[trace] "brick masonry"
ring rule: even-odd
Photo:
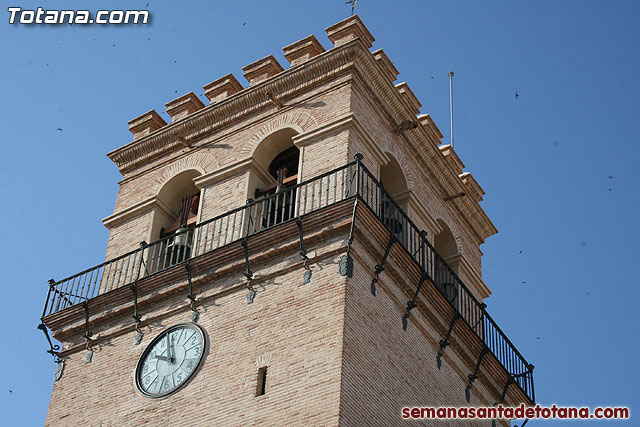
[[[85,363],[86,350],[74,351],[65,360],[66,365],[62,379],[55,383],[46,425],[129,426],[150,425],[201,426],[219,425],[232,426],[255,425],[337,425],[340,388],[340,378],[345,289],[346,280],[336,274],[335,268],[315,271],[312,286],[301,286],[300,262],[297,269],[262,282],[255,302],[249,306],[245,299],[246,291],[237,275],[219,279],[207,285],[217,290],[236,285],[236,291],[205,302],[199,309],[201,313],[199,323],[208,334],[209,350],[202,368],[182,391],[163,399],[150,399],[137,392],[134,380],[134,370],[143,350],[156,335],[169,326],[189,320],[189,311],[183,295],[174,295],[151,307],[142,308],[145,318],[144,339],[140,346],[134,345],[134,330],[118,334],[118,326],[131,326],[131,317],[120,316],[101,328],[96,324],[93,333],[115,334],[114,338],[96,342],[92,363]],[[257,371],[260,366],[268,366],[267,394],[256,398]],[[257,269],[259,275],[268,274],[268,269]]]
[[[468,349],[449,350],[439,371],[434,363],[443,322],[415,311],[407,333],[398,325],[408,293],[392,276],[381,279],[381,293],[374,299],[367,289],[376,261],[359,241],[353,247],[357,262],[352,280],[337,275],[337,259],[345,250],[347,227],[313,231],[324,235],[315,242],[312,285],[301,286],[300,261],[294,239],[286,250],[277,248],[282,242],[274,239],[274,248],[261,255],[259,277],[265,278],[254,304],[246,304],[241,258],[198,282],[203,303],[199,323],[207,332],[211,344],[201,371],[182,391],[158,401],[144,397],[135,389],[134,368],[145,346],[166,327],[188,320],[183,284],[167,283],[166,290],[146,297],[143,301],[145,338],[140,346],[134,345],[130,306],[116,306],[91,320],[96,336],[96,351],[90,364],[85,362],[82,319],[69,315],[68,323],[57,322],[51,330],[64,343],[64,377],[54,384],[46,425],[126,426],[131,425],[403,425],[399,410],[406,405],[465,405],[464,388],[469,370]],[[193,184],[201,191],[199,222],[243,205],[257,187],[270,184],[262,141],[282,129],[294,129],[293,143],[300,149],[299,182],[350,162],[356,153],[364,154],[364,163],[377,177],[389,158],[398,162],[409,189],[408,213],[433,243],[440,219],[452,230],[464,266],[458,273],[480,301],[491,293],[481,280],[481,243],[497,231],[474,199],[445,202],[444,197],[466,187],[459,173],[438,147],[441,135],[415,117],[417,101],[410,98],[407,85],[402,85],[402,94],[394,85],[395,73],[385,54],[368,50],[373,39],[356,15],[329,29],[335,47],[325,52],[315,46],[313,37],[299,42],[306,47],[290,58],[293,66],[281,72],[270,56],[269,70],[251,82],[250,88],[240,89],[235,81],[233,89],[216,95],[206,107],[194,100],[168,124],[159,123],[152,111],[137,119],[134,141],[108,154],[123,174],[113,214],[103,220],[110,231],[106,257],[110,259],[138,247],[139,242],[157,240],[159,218],[170,210],[160,198],[162,187],[185,170],[198,172]],[[474,387],[474,404],[492,405],[497,398],[495,380],[481,376]],[[255,397],[258,367],[269,366],[266,395]],[[417,127],[398,132],[399,123],[414,120]],[[469,423],[442,422],[438,425],[465,425]],[[167,105],[180,104],[189,95]]]

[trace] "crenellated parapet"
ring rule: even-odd
[[[398,91],[402,96],[409,106],[410,110],[414,115],[418,115],[422,106],[418,99],[415,95],[411,90],[406,82],[403,82],[396,85],[395,86]]]
[[[369,31],[365,26],[357,15],[354,15],[325,29],[327,33],[328,38],[333,42],[335,47],[341,46],[355,39],[359,39],[364,45],[368,49],[372,47],[372,44],[375,40]]]
[[[190,92],[176,99],[165,104],[167,113],[172,118],[172,122],[177,121],[205,107],[204,103],[192,92]]]
[[[134,135],[134,140],[142,138],[161,128],[167,124],[165,120],[154,110],[151,110],[133,119],[128,122],[130,132]]]
[[[242,68],[245,77],[250,85],[255,85],[284,71],[283,67],[282,67],[273,55],[269,55]]]
[[[425,130],[429,135],[435,144],[435,145],[439,145],[440,141],[443,137],[443,135],[429,114],[422,114],[417,116],[418,121],[419,121]]]
[[[393,64],[386,54],[381,48],[373,52],[374,57],[378,63],[381,69],[386,75],[390,82],[396,81],[399,74],[399,72]]]
[[[325,50],[315,37],[316,36],[311,35],[302,39],[283,48],[285,58],[287,59],[292,67],[301,64],[318,55],[324,52]]]
[[[204,94],[209,100],[212,105],[223,100],[242,90],[243,86],[238,81],[232,74],[227,74],[227,75],[208,84],[202,87],[205,91]]]

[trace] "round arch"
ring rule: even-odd
[[[266,169],[278,154],[290,148],[295,147],[293,143],[293,137],[299,134],[300,131],[292,127],[284,127],[269,134],[259,141],[254,147],[251,157]]]
[[[441,229],[440,233],[435,236],[434,241],[434,246],[436,250],[445,260],[449,258],[458,254],[458,249],[456,240],[452,232],[446,223],[442,219],[438,219],[437,222]]]
[[[293,137],[300,133],[295,127],[284,127],[273,132],[261,139],[252,152],[252,159],[265,173],[260,176],[254,173],[251,173],[247,196],[251,198],[260,196],[271,193],[279,185],[291,186],[297,183],[300,158],[300,150],[293,144]]]
[[[180,172],[164,182],[158,191],[156,198],[156,207],[153,219],[151,235],[151,240],[156,240],[167,234],[171,234],[181,227],[194,225],[197,219],[200,202],[200,191],[194,183],[194,179],[202,175],[202,171],[195,169],[188,169]]]
[[[441,219],[435,220],[441,229],[440,233],[434,236],[434,247],[436,251],[457,274],[458,270],[460,258],[460,249],[456,238],[447,223]]]
[[[407,180],[401,166],[396,159],[391,153],[387,152],[385,153],[390,160],[380,168],[380,181],[390,195],[394,197],[408,190]]]
[[[400,207],[404,212],[408,211],[409,196],[410,194],[407,180],[403,170],[400,164],[392,154],[388,152],[385,152],[389,159],[387,163],[380,168],[380,181],[384,188]]]

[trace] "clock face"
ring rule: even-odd
[[[166,330],[154,339],[146,349],[138,363],[135,376],[138,389],[145,395],[152,398],[162,397],[175,392],[187,383],[193,376],[202,362],[206,344],[205,335],[201,328],[194,324],[188,323],[173,326]]]

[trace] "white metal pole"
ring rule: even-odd
[[[451,134],[451,146],[453,149],[454,143],[454,138],[453,117],[453,78],[454,74],[452,70],[448,74],[450,78],[450,122],[451,128],[450,126]]]

